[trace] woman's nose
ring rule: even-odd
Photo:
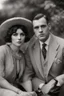
[[[22,36],[18,35],[18,39],[22,38],[20,37]]]

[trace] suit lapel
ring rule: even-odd
[[[51,34],[50,43],[49,41],[49,46],[46,58],[45,62],[43,58],[42,57],[42,62],[45,63],[47,61],[48,62],[47,65],[48,63],[46,73],[48,74],[51,67],[53,63],[54,59],[57,54],[59,47],[60,46],[56,40],[56,37],[55,39],[54,35]],[[35,63],[34,64],[36,63],[38,69],[42,77],[44,77],[43,74],[43,72],[41,64],[41,56],[40,58],[41,55],[40,50],[40,46],[38,41],[37,39],[32,47],[32,53],[34,57],[33,56]],[[34,66],[35,66],[36,65],[34,65]]]
[[[48,53],[47,52],[48,65],[47,73],[48,73],[53,63],[54,59],[57,54],[59,46],[59,45],[54,36],[52,34],[50,40],[49,44]]]
[[[33,55],[35,59],[35,61],[37,65],[39,71],[42,77],[43,77],[43,73],[41,63],[41,59],[40,55],[41,57],[40,50],[40,46],[38,40],[37,40],[34,47],[33,51]],[[43,60],[44,62],[44,59]]]

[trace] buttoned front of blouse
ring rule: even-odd
[[[21,54],[21,58],[19,59],[20,58],[16,58],[13,56],[13,52],[11,52],[11,50],[7,44],[6,45],[0,46],[0,76],[1,76],[7,80],[9,80],[7,81],[13,84],[15,81],[17,77],[17,60],[19,63],[19,68],[18,72],[19,70],[18,75],[18,82],[19,80],[22,81],[22,78],[25,67],[25,61],[22,51]]]

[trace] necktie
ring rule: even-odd
[[[46,45],[44,42],[42,45],[42,53],[45,60],[46,56],[46,47],[45,49]]]

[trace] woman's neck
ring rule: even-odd
[[[13,51],[17,53],[18,53],[20,47],[16,46],[12,44],[10,46]]]

